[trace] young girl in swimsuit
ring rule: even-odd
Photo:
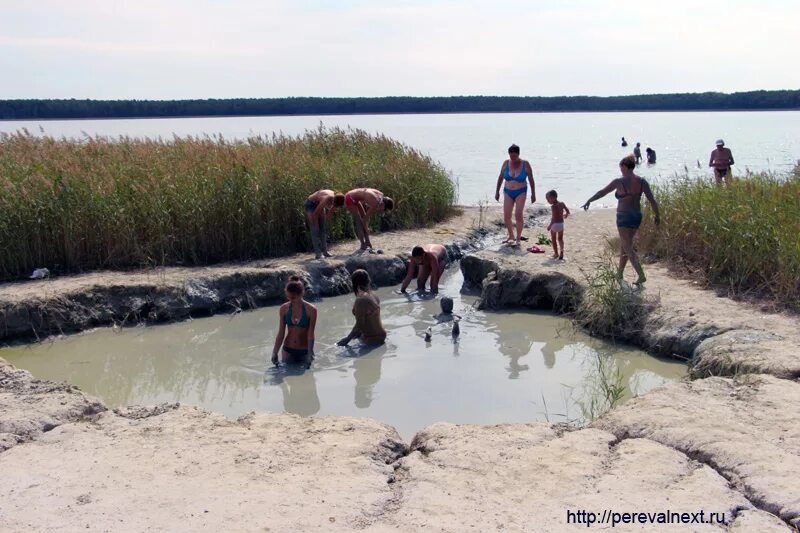
[[[620,160],[619,166],[622,176],[614,180],[594,195],[582,206],[584,210],[588,210],[590,203],[603,197],[613,190],[618,201],[617,213],[616,217],[621,246],[618,273],[619,280],[623,278],[623,271],[629,259],[638,275],[638,279],[635,284],[640,285],[645,282],[646,278],[633,244],[633,240],[642,220],[641,203],[641,197],[643,193],[649,202],[655,214],[655,224],[660,225],[660,216],[659,207],[646,180],[634,174],[633,170],[636,166],[636,157],[632,154]]]
[[[520,148],[516,144],[508,148],[509,159],[503,163],[497,182],[495,198],[498,202],[500,198],[500,188],[504,181],[504,220],[508,235],[506,242],[519,247],[522,234],[524,208],[528,190],[526,180],[530,183],[531,193],[531,204],[536,200],[532,168],[528,161],[519,158]],[[516,236],[514,234],[512,222],[512,210],[515,210]]]
[[[558,201],[558,196],[556,190],[552,190],[546,193],[546,199],[551,205],[551,221],[547,228],[551,235],[551,239],[554,252],[553,258],[564,260],[564,242],[563,238],[564,226],[564,220],[570,215],[570,211],[563,202]]]
[[[272,363],[278,366],[279,358],[279,352],[282,344],[282,363],[302,364],[309,369],[314,356],[314,336],[317,313],[316,307],[303,299],[304,293],[304,285],[298,276],[292,276],[286,286],[285,291],[286,296],[289,301],[281,306],[279,310],[279,328],[275,341],[272,357]]]

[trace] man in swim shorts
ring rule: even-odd
[[[320,259],[323,255],[330,258],[331,256],[327,249],[327,240],[326,225],[332,216],[335,207],[339,207],[343,206],[345,202],[344,195],[340,193],[335,193],[331,190],[324,189],[311,194],[306,200],[304,204],[304,212],[309,222],[311,230],[311,237],[316,259]]]
[[[734,163],[734,161],[731,150],[725,147],[724,139],[718,139],[716,142],[716,149],[711,152],[709,163],[709,167],[713,167],[716,184],[720,186],[724,178],[726,185],[731,185],[731,167]]]
[[[447,255],[445,247],[440,244],[429,244],[422,246],[417,246],[413,248],[406,275],[401,286],[401,292],[405,293],[407,288],[416,272],[417,275],[417,291],[425,291],[425,285],[429,276],[431,279],[430,287],[433,294],[438,293],[438,284],[445,266]]]

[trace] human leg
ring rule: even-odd
[[[563,259],[564,257],[564,243],[563,230],[558,232],[557,233],[560,251],[559,254],[559,259]]]
[[[521,239],[523,227],[524,219],[524,214],[525,202],[527,198],[527,193],[523,192],[514,199],[515,207],[516,238],[516,244],[519,245]]]
[[[365,249],[366,245],[362,221],[360,215],[351,211],[351,214],[355,231],[361,245],[361,249]]]
[[[307,213],[307,218],[309,222],[310,227],[312,244],[315,254],[316,258],[319,259],[322,255],[321,251],[320,232],[320,225],[318,220],[315,220],[313,213]],[[324,240],[324,231],[322,237]]]
[[[325,216],[319,216],[319,223],[318,227],[320,235],[320,246],[322,253],[325,257],[331,257],[331,255],[328,251],[327,244],[327,222]]]
[[[557,258],[559,253],[558,249],[557,232],[551,230],[550,232],[551,240],[551,244],[553,248],[554,252],[553,254],[553,258]]]
[[[509,242],[514,240],[514,237],[512,223],[512,212],[514,201],[508,193],[509,192],[504,192],[503,196],[504,200],[504,206],[503,204],[504,213],[504,221],[507,231],[507,237],[506,241]]]

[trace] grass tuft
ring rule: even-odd
[[[639,249],[648,255],[672,265],[697,272],[710,284],[726,289],[730,295],[752,295],[769,299],[794,310],[800,310],[800,195],[800,165],[791,175],[783,177],[766,174],[749,175],[746,179],[734,179],[732,186],[716,186],[708,181],[686,177],[654,186],[654,192],[661,207],[661,225],[658,229],[651,223],[644,223],[639,234]]]

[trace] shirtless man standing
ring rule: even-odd
[[[340,207],[344,205],[344,195],[340,193],[335,193],[331,190],[319,190],[308,197],[304,204],[304,211],[309,222],[311,230],[311,237],[316,259],[320,259],[323,255],[326,257],[332,257],[327,248],[327,239],[326,224],[330,219],[333,213],[335,207]]]
[[[714,168],[714,174],[717,186],[721,184],[723,177],[727,186],[731,184],[731,166],[735,163],[730,149],[724,147],[724,140],[718,139],[716,142],[716,149],[710,153],[709,167]]]
[[[361,244],[361,250],[371,249],[372,247],[369,236],[368,225],[371,215],[377,211],[383,212],[393,210],[393,201],[391,198],[384,196],[382,192],[376,189],[368,188],[358,188],[350,191],[344,195],[344,204],[346,208],[351,214],[353,219],[355,230]]]
[[[426,282],[430,275],[431,281],[430,285],[432,294],[438,293],[438,284],[445,266],[445,262],[447,255],[445,247],[440,244],[428,244],[423,246],[417,246],[413,248],[406,276],[403,281],[401,287],[401,292],[404,294],[416,271],[418,271],[417,280],[417,291],[424,291]]]

